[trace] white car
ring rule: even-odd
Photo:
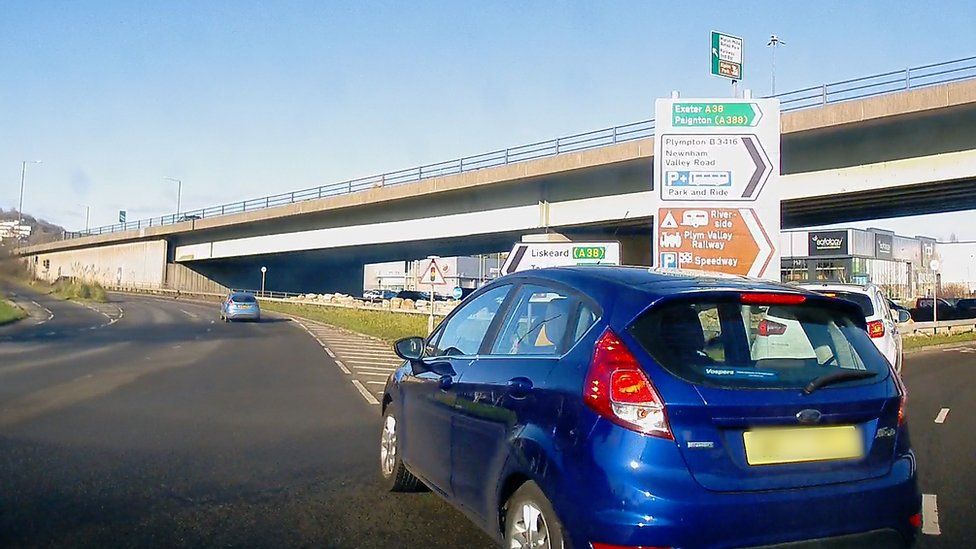
[[[839,284],[798,284],[799,287],[825,295],[854,302],[864,311],[868,334],[876,346],[894,367],[896,372],[901,372],[903,356],[902,337],[898,329],[898,323],[910,321],[910,315],[905,311],[894,310],[889,307],[889,302],[877,286],[873,284],[861,285]]]

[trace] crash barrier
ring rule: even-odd
[[[249,292],[254,294],[259,300],[300,305],[335,307],[374,311],[423,315],[430,315],[430,302],[423,300],[415,300],[395,298],[378,302],[369,302],[346,295],[340,294],[307,294],[293,295],[289,297],[270,297],[271,292]],[[434,301],[434,316],[447,316],[460,302],[456,301]]]
[[[912,322],[899,324],[899,331],[905,337],[922,337],[938,335],[946,335],[976,332],[976,319],[965,319],[961,320],[950,320],[933,322],[929,321],[923,322]]]
[[[223,293],[197,292],[191,292],[180,290],[147,286],[102,286],[108,291],[113,292],[130,293],[161,296],[176,298],[197,299],[207,301],[219,301],[227,295]]]

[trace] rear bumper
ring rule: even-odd
[[[555,506],[569,528],[574,547],[588,548],[593,541],[628,547],[646,546],[729,548],[758,547],[905,547],[913,544],[916,532],[909,522],[910,516],[919,512],[921,499],[915,475],[914,456],[907,455],[895,462],[890,473],[883,477],[855,482],[796,489],[749,492],[712,492],[700,487],[685,470],[683,477],[679,468],[665,468],[662,489],[655,493],[655,475],[627,475],[623,469],[607,471],[602,491],[589,482],[585,493],[577,493],[573,498],[576,504]]]
[[[254,310],[252,311],[229,311],[225,314],[227,318],[233,320],[256,320],[260,319],[260,310]]]

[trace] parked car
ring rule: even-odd
[[[903,322],[907,322],[913,320],[913,317],[911,316],[911,312],[908,308],[901,305],[895,302],[888,298],[886,298],[889,308],[895,311],[903,311],[908,315],[908,319]],[[904,318],[904,316],[899,314],[898,317],[899,319]],[[898,321],[901,322],[901,320]]]
[[[933,298],[917,298],[915,307],[911,313],[913,318],[917,321],[933,321]],[[938,298],[937,320],[952,320],[957,318],[958,314],[955,306],[947,300],[942,298]]]
[[[873,284],[862,285],[846,284],[799,284],[800,287],[832,297],[848,300],[858,305],[864,314],[868,333],[872,341],[895,368],[896,372],[901,372],[903,357],[903,343],[898,324],[911,320],[911,315],[906,311],[893,310],[880,288]]]
[[[228,322],[236,320],[251,320],[256,321],[260,320],[260,307],[255,296],[249,293],[241,292],[231,292],[223,301],[221,305],[220,317],[223,321]]]
[[[956,304],[955,308],[956,318],[959,319],[969,319],[976,318],[976,299],[972,298],[965,298],[959,300]]]
[[[414,301],[424,300],[425,301],[429,300],[429,293],[427,292],[412,290],[403,290],[398,292],[395,297],[403,299],[410,299]]]
[[[380,302],[391,299],[397,296],[397,292],[390,290],[372,289],[374,290],[366,290],[363,295],[363,300],[369,302]]]
[[[900,379],[867,334],[863,311],[852,303],[769,282],[742,278],[711,278],[629,267],[568,267],[535,270],[503,277],[472,294],[428,336],[397,340],[394,350],[406,362],[388,379],[381,402],[380,472],[387,489],[404,492],[426,484],[506,547],[729,547],[838,541],[872,547],[911,544],[921,521],[919,490],[905,420],[906,391]],[[793,357],[755,358],[750,345],[770,313],[791,321],[803,343]]]

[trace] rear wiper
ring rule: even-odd
[[[804,394],[810,394],[819,388],[836,383],[847,381],[871,378],[877,376],[877,373],[863,370],[846,370],[825,375],[812,380],[804,389]]]

